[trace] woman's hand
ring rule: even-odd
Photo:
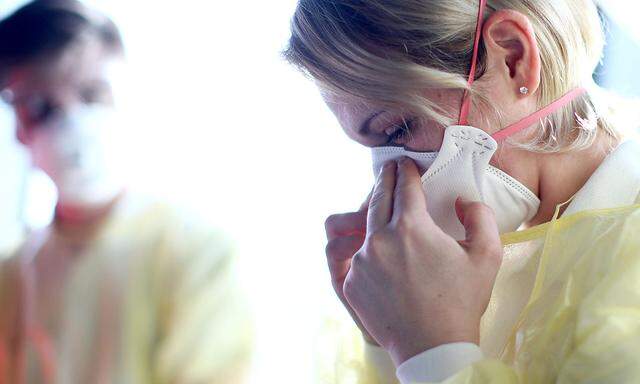
[[[343,294],[345,303],[358,323],[364,326],[370,336],[389,352],[396,365],[424,351],[446,343],[459,342],[478,343],[480,319],[487,307],[502,258],[502,247],[492,210],[481,203],[458,201],[455,209],[466,230],[466,240],[458,242],[440,230],[428,214],[426,200],[418,170],[412,160],[404,159],[397,164],[393,162],[384,166],[378,179],[369,205],[364,243],[352,258],[346,247],[340,247],[344,261],[334,282],[334,287]],[[340,241],[354,249],[361,244],[363,234],[353,234]],[[364,221],[362,211],[357,218]]]
[[[376,341],[374,340],[363,326],[354,311],[350,306],[345,297],[343,289],[345,279],[349,271],[352,258],[364,243],[366,232],[367,215],[369,204],[369,197],[366,200],[358,211],[349,213],[332,215],[325,221],[325,226],[328,242],[326,249],[326,254],[333,287],[337,295],[352,317],[362,332],[366,341],[371,344],[377,345]]]

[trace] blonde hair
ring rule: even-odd
[[[474,107],[492,105],[475,85],[469,89],[466,81],[471,63],[479,0],[300,0],[292,22],[292,37],[284,54],[286,59],[316,81],[326,91],[348,95],[400,110],[409,110],[447,126],[455,121],[441,108],[421,95],[427,88],[469,91],[473,95]],[[497,10],[510,9],[526,15],[532,24],[539,48],[542,65],[538,102],[540,108],[547,105],[578,86],[588,87],[588,92],[542,121],[528,142],[513,144],[531,151],[551,153],[589,148],[600,130],[614,137],[619,135],[607,117],[607,111],[596,104],[598,90],[591,77],[601,58],[604,45],[604,33],[597,9],[592,0],[489,0],[485,18]],[[486,65],[486,53],[481,45],[478,62],[477,78],[483,75]]]

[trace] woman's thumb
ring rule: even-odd
[[[501,242],[498,228],[493,210],[486,205],[480,202],[470,201],[462,198],[458,198],[455,204],[455,208],[458,218],[465,229],[466,234],[465,245],[472,251],[476,250],[479,251],[490,249],[501,249]]]

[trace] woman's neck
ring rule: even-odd
[[[532,226],[551,221],[558,205],[568,202],[585,184],[605,159],[619,144],[620,140],[601,132],[591,147],[585,150],[554,154],[544,154],[539,157],[539,195],[541,203],[538,213],[526,226]],[[569,204],[565,204],[560,211],[561,215]]]

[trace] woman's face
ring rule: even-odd
[[[446,128],[434,121],[419,119],[414,115],[386,109],[372,103],[367,103],[350,96],[337,96],[327,93],[322,93],[324,100],[336,117],[346,134],[353,140],[367,147],[398,146],[417,152],[434,152],[440,150]],[[513,123],[536,111],[535,99],[518,100],[509,83],[504,77],[496,76],[488,71],[476,84],[494,104],[506,124]],[[502,145],[490,163],[521,182],[531,190],[538,194],[537,155],[508,145]],[[463,94],[459,91],[441,90],[428,90],[423,93],[424,97],[441,107],[449,117],[455,120],[459,117]],[[504,128],[497,123],[491,123],[483,116],[490,116],[489,112],[472,108],[469,117],[469,124],[492,134]]]
[[[346,134],[353,140],[367,147],[394,146],[400,146],[410,150],[422,152],[431,152],[439,150],[443,140],[445,127],[436,122],[418,118],[416,114],[410,114],[383,108],[370,103],[363,102],[353,97],[345,96],[335,96],[323,92],[323,98],[336,117]],[[462,95],[460,91],[427,91],[424,96],[443,108],[449,116],[455,117],[459,111]]]
[[[96,39],[91,39],[71,47],[53,60],[18,68],[11,73],[9,87],[12,94],[11,101],[16,113],[19,128],[18,135],[22,142],[28,141],[29,134],[39,127],[79,106],[90,105],[113,106],[114,102],[112,75],[114,71],[120,64],[122,60],[119,56],[109,51]]]

